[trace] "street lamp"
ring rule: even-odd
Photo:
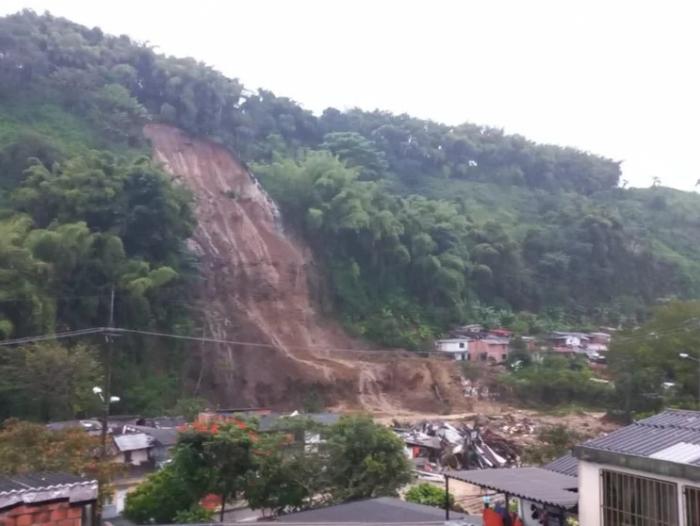
[[[94,386],[92,390],[95,395],[99,397],[103,404],[103,412],[101,436],[102,456],[106,458],[107,452],[106,444],[107,440],[108,421],[110,409],[110,404],[119,402],[121,397],[115,396],[111,396],[107,399],[104,397],[102,388],[98,386]]]
[[[690,360],[696,362],[698,365],[698,402],[700,405],[700,359],[687,353],[683,352],[678,355],[681,359]]]

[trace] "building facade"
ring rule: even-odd
[[[700,526],[700,411],[667,410],[657,415],[641,420],[607,435],[596,438],[576,447],[574,453],[578,460],[579,500],[579,519],[581,526],[615,526],[638,525],[671,526]]]
[[[469,348],[470,340],[466,338],[453,338],[451,339],[447,339],[437,340],[435,343],[435,350],[439,352],[449,353],[454,360],[463,361],[469,360]]]

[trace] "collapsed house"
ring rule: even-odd
[[[433,472],[448,469],[465,470],[491,468],[512,467],[520,465],[520,449],[510,441],[487,428],[476,426],[471,427],[466,424],[453,425],[445,422],[436,422],[424,421],[408,428],[394,427],[395,432],[403,439],[407,449],[407,454],[413,461],[418,471]]]

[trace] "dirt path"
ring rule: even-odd
[[[198,292],[200,299],[199,309],[207,335],[220,339],[268,344],[270,348],[246,345],[202,346],[202,386],[222,404],[299,408],[309,393],[315,392],[339,407],[390,413],[406,409],[439,411],[448,402],[458,407],[465,404],[451,363],[417,359],[401,353],[354,353],[365,348],[362,343],[348,337],[337,324],[322,318],[315,310],[309,285],[314,262],[307,247],[283,234],[279,210],[251,173],[224,148],[211,142],[191,138],[174,127],[149,123],[143,131],[152,143],[155,159],[195,196],[198,224],[190,245],[198,256],[202,279]]]

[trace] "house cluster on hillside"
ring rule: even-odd
[[[477,323],[453,329],[449,334],[448,338],[437,340],[435,344],[435,350],[440,352],[449,353],[455,360],[464,361],[476,361],[498,363],[505,361],[508,355],[512,332],[505,329],[497,329],[487,330]]]
[[[452,329],[446,338],[435,341],[434,345],[435,351],[446,354],[458,361],[466,361],[492,363],[504,363],[513,348],[514,337],[512,331],[503,328],[487,329],[478,324],[471,324]],[[529,336],[519,337],[522,347],[529,352],[540,352],[550,351],[566,355],[584,355],[593,363],[606,363],[606,353],[610,344],[611,336],[610,332],[594,332],[588,333],[555,331],[542,338],[537,338]]]
[[[608,332],[593,332],[589,333],[569,332],[553,332],[549,337],[552,349],[556,352],[567,354],[585,354],[591,362],[602,363],[606,363],[606,356],[611,340],[611,334]]]

